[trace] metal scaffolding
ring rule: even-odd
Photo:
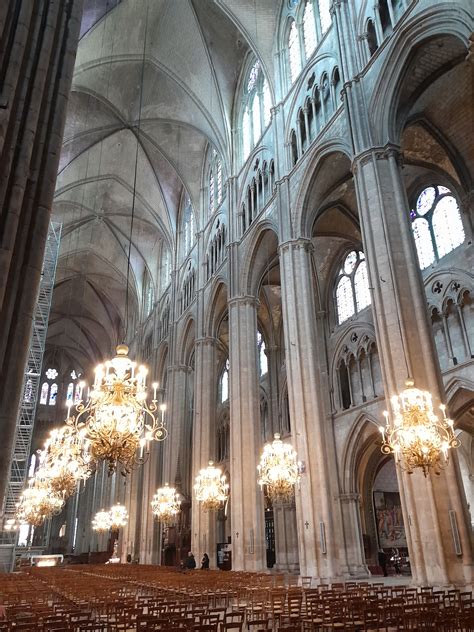
[[[13,448],[10,474],[5,496],[4,514],[4,520],[13,516],[27,477],[29,457],[39,390],[43,358],[45,347],[49,316],[55,280],[56,268],[59,252],[62,223],[50,222],[46,245],[39,292],[34,315],[27,361],[25,369],[24,380],[16,427],[16,434]],[[3,537],[1,541],[6,542],[8,538]],[[8,536],[5,531],[2,536]]]

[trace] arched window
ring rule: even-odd
[[[268,371],[268,362],[266,354],[266,347],[265,342],[261,333],[257,330],[257,341],[259,364],[259,372],[260,376],[265,375]]]
[[[345,257],[342,266],[339,271],[336,283],[335,297],[338,322],[340,324],[344,322],[352,316],[366,307],[371,304],[371,298],[368,279],[367,267],[364,255],[361,251],[354,251],[348,253]]]
[[[195,227],[194,214],[190,200],[189,196],[186,195],[184,204],[183,217],[183,228],[184,256],[186,256],[189,252],[194,243],[195,233]]]
[[[244,161],[247,158],[253,148],[258,142],[264,130],[271,120],[271,95],[268,83],[261,68],[259,60],[255,60],[251,66],[244,84],[245,88],[242,98],[242,157]]]
[[[330,0],[319,0],[319,13],[321,29],[322,34],[324,35],[331,25],[332,21],[330,10]]]
[[[168,285],[170,281],[171,265],[171,253],[169,249],[163,246],[161,264],[161,275],[160,273],[161,281],[161,290],[163,291]]]
[[[154,293],[153,283],[149,273],[145,268],[144,274],[143,287],[143,308],[144,316],[146,319],[153,309]]]
[[[43,382],[41,389],[40,400],[40,404],[45,405],[48,403],[49,387],[49,386],[48,382]]]
[[[229,370],[230,366],[229,361],[227,358],[220,380],[220,403],[226,402],[229,398]]]
[[[463,243],[465,239],[465,234],[458,203],[449,188],[443,186],[435,185],[424,188],[419,195],[415,205],[410,214],[412,222],[412,228],[418,256],[420,268],[424,269],[443,257]]]
[[[223,183],[222,162],[216,150],[212,149],[210,157],[209,182],[209,215],[212,215],[222,202],[223,198]]]
[[[380,0],[378,5],[379,9],[380,23],[384,34],[390,29],[391,31],[391,22],[389,9],[387,0]]]
[[[299,42],[298,31],[297,26],[295,21],[293,20],[289,29],[288,40],[288,53],[290,72],[291,83],[295,81],[301,70],[301,60],[299,46]]]
[[[214,175],[211,168],[209,179],[209,214],[212,214],[214,210],[215,204],[215,190]]]
[[[73,403],[74,393],[74,384],[75,383],[71,382],[68,384],[66,398],[66,402],[71,404]]]
[[[55,406],[56,404],[58,390],[58,386],[57,383],[53,383],[50,388],[49,395],[49,399],[48,404],[51,406]]]
[[[376,32],[375,26],[373,20],[369,19],[367,22],[366,31],[367,40],[370,56],[374,54],[378,47],[377,37]]]
[[[313,2],[313,0],[306,0],[303,16],[303,27],[304,41],[305,53],[307,60],[315,50],[317,42],[317,38],[315,20]]]

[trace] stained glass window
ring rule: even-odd
[[[49,397],[49,402],[48,402],[50,406],[55,406],[57,397],[58,387],[57,383],[53,383],[50,388]]]
[[[49,368],[46,372],[45,374],[47,378],[52,380],[56,378],[58,376],[58,372],[56,369],[50,368]]]
[[[351,317],[355,312],[353,291],[351,281],[348,276],[342,276],[338,283],[336,291],[336,298],[338,317],[339,324]]]
[[[360,311],[369,305],[371,302],[366,261],[361,261],[354,275],[354,281],[356,304],[357,311]]]
[[[49,388],[49,384],[45,381],[42,385],[41,389],[40,400],[40,404],[46,405],[48,401]]]
[[[312,0],[307,0],[304,11],[303,18],[303,26],[304,42],[306,58],[310,58],[316,47],[317,40],[313,2]]]
[[[209,179],[209,211],[211,215],[214,210],[215,194],[215,190],[214,175],[211,169]]]
[[[74,392],[74,385],[72,382],[68,384],[68,385],[66,397],[66,401],[67,403],[71,403],[73,402]]]
[[[330,0],[319,0],[319,13],[321,29],[322,35],[326,32],[331,25],[332,21],[330,10]]]
[[[218,160],[217,163],[217,204],[220,204],[222,200],[222,166],[220,160]]]
[[[336,284],[336,290],[335,294],[338,323],[340,324],[344,322],[352,316],[371,304],[371,299],[368,276],[367,266],[364,255],[361,251],[353,251],[348,253],[345,257],[341,266]]]
[[[227,401],[229,397],[229,360],[227,360],[221,377],[220,384],[220,395],[221,395],[220,399],[221,403]]]
[[[36,468],[37,457],[36,454],[32,454],[30,458],[30,462],[28,472],[28,478],[32,478],[34,475]]]
[[[268,371],[268,362],[266,352],[266,346],[263,337],[259,331],[257,333],[257,341],[259,361],[259,366],[260,376],[265,375]]]
[[[297,26],[295,21],[293,20],[289,31],[288,42],[288,50],[290,70],[290,78],[293,83],[301,71],[301,61],[299,47],[299,42]]]
[[[195,231],[194,222],[194,214],[190,200],[188,196],[186,196],[183,217],[184,246],[184,255],[188,254],[194,242]]]
[[[250,71],[249,77],[247,85],[247,91],[248,93],[252,92],[253,88],[254,88],[258,78],[260,67],[260,62],[257,60],[252,67]]]
[[[412,227],[420,268],[424,269],[449,253],[463,243],[466,238],[458,203],[449,188],[437,185],[433,185],[425,188],[419,195],[411,212]]]

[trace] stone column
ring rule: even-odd
[[[0,84],[0,318],[2,324],[0,334],[0,511],[3,506],[5,489],[8,479],[15,428],[35,304],[39,286],[65,120],[66,108],[73,72],[83,0],[52,1],[47,3],[11,0],[0,11],[3,33],[0,48],[0,66],[4,72]]]
[[[185,365],[175,365],[168,367],[168,382],[169,404],[168,409],[165,414],[168,421],[167,426],[168,432],[168,436],[164,443],[164,450],[163,483],[169,483],[170,486],[174,486],[178,473],[179,458],[181,450],[181,442],[184,438],[185,432],[184,424],[186,423],[188,396],[187,382],[190,369]]]
[[[234,570],[260,571],[266,567],[263,495],[257,484],[258,447],[260,443],[260,422],[257,341],[257,299],[249,296],[238,296],[229,300],[230,362],[230,424],[231,428],[230,447],[232,546],[232,564]]]
[[[343,518],[344,532],[344,541],[347,554],[347,563],[350,576],[368,577],[369,572],[365,560],[364,550],[360,517],[360,494],[356,493],[339,494]]]
[[[409,218],[407,198],[400,170],[398,148],[389,145],[382,148],[373,148],[357,156],[354,162],[354,169],[365,256],[367,261],[372,291],[372,306],[386,399],[405,389],[405,379],[414,378],[416,387],[429,390],[432,394],[435,410],[444,399],[443,385],[427,307],[425,294]],[[466,502],[460,476],[456,453],[452,449],[449,467],[438,476],[431,474],[425,478],[420,469],[410,475],[397,468],[405,524],[414,583],[439,585],[471,583],[473,569],[471,536]],[[453,523],[456,523],[462,554],[455,554]]]
[[[273,507],[275,535],[275,554],[276,558],[275,569],[281,572],[289,572],[294,573],[299,571],[298,544],[298,539],[295,507],[293,503],[274,503]]]
[[[299,559],[301,574],[318,577],[325,580],[340,575],[338,547],[343,547],[333,499],[336,491],[337,481],[332,420],[324,411],[330,409],[328,394],[327,374],[323,376],[317,362],[324,354],[324,347],[321,340],[321,323],[317,323],[312,266],[312,244],[307,238],[284,242],[280,247],[280,267],[282,274],[282,301],[289,401],[293,443],[300,460],[304,463],[305,471],[302,475],[300,490],[296,492],[296,509],[299,545]]]
[[[217,395],[216,349],[218,340],[210,336],[196,339],[195,344],[195,398],[192,461],[192,483],[200,470],[208,465],[209,460],[215,460],[216,454],[216,439],[215,414]],[[191,527],[192,549],[196,556],[201,556],[205,552],[209,554],[211,568],[216,566],[216,555],[217,533],[216,524],[217,516],[215,512],[204,512],[200,505],[193,496],[192,505],[192,523]]]

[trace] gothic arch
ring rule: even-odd
[[[227,309],[227,299],[228,293],[227,280],[220,276],[218,276],[213,279],[204,315],[204,330],[206,334],[213,337],[217,336],[218,325],[224,313]]]
[[[195,324],[194,317],[190,314],[188,314],[182,326],[181,334],[179,338],[177,347],[178,351],[178,356],[181,364],[188,366],[194,351],[195,331]]]
[[[310,238],[315,214],[312,210],[314,207],[311,194],[318,174],[324,165],[326,160],[332,156],[340,156],[348,161],[348,171],[351,172],[351,168],[352,152],[346,140],[340,139],[331,139],[315,147],[314,153],[312,152],[301,179],[300,184],[292,204],[293,210],[293,238],[302,237],[306,237]]]
[[[402,93],[410,65],[420,51],[435,40],[441,38],[447,38],[458,43],[457,49],[463,48],[466,55],[468,50],[470,33],[469,27],[470,19],[467,13],[463,16],[460,7],[456,16],[449,5],[445,3],[445,8],[440,5],[422,14],[418,14],[404,25],[398,32],[398,37],[394,41],[393,45],[384,62],[386,72],[379,73],[380,80],[370,100],[368,109],[375,141],[382,145],[391,142],[399,145],[403,128],[407,121],[400,114]],[[412,89],[411,96],[424,84],[421,80],[417,87]]]
[[[247,248],[247,250],[241,266],[241,289],[243,293],[252,296],[257,296],[259,284],[261,277],[262,268],[266,266],[269,258],[277,251],[279,240],[279,236],[278,229],[274,222],[268,219],[265,219],[257,224]],[[273,234],[275,239],[274,247],[271,242],[267,249],[262,245],[267,239],[271,239],[271,234]],[[263,262],[258,260],[258,255],[269,255]]]
[[[380,425],[380,421],[365,412],[358,416],[353,424],[345,443],[343,450],[341,462],[343,467],[341,468],[342,476],[341,485],[343,493],[361,493],[359,486],[359,479],[361,462],[363,457],[368,451],[374,452],[373,445],[376,440],[380,440],[380,432],[378,429]],[[384,457],[380,451],[380,458]]]

